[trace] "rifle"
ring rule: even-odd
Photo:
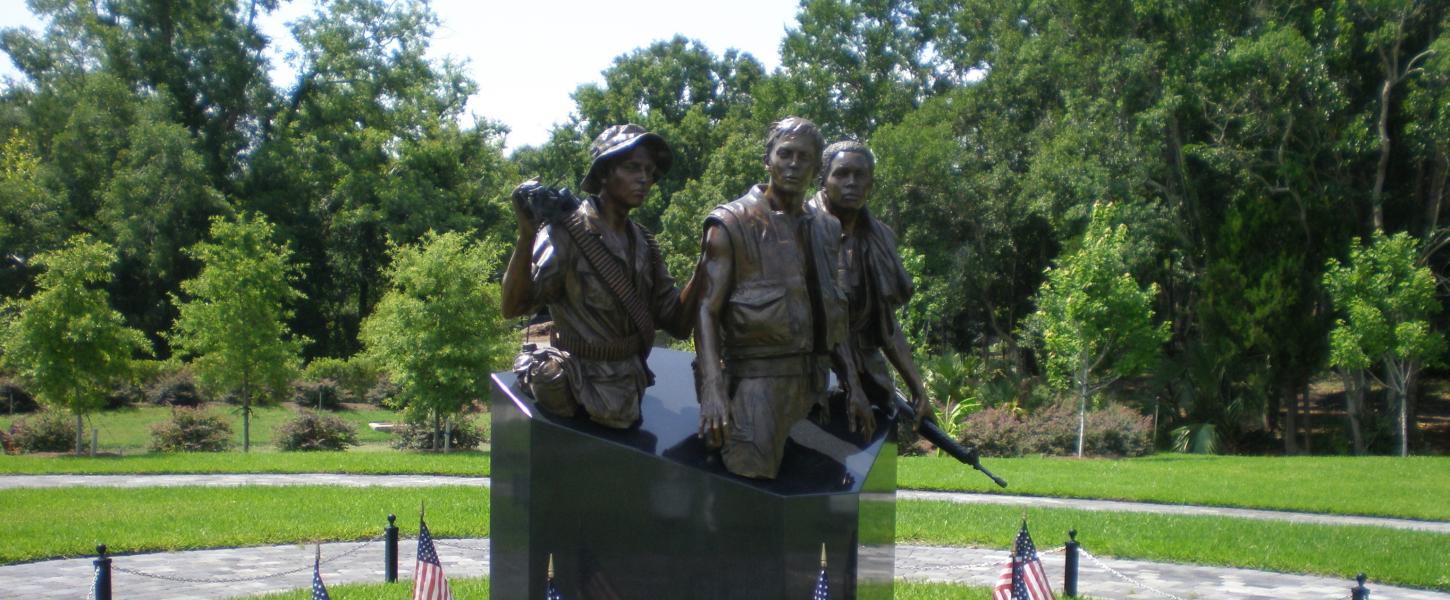
[[[922,419],[919,429],[919,434],[934,445],[964,464],[970,465],[976,470],[981,472],[1002,488],[1007,487],[1007,482],[993,474],[981,464],[978,448],[971,446],[963,446],[944,431],[932,416]],[[916,417],[915,411],[903,396],[899,392],[894,394],[894,403],[898,413],[902,413],[914,422]]]

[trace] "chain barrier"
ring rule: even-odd
[[[488,548],[475,547],[461,544],[450,543],[446,541],[434,538],[434,543],[440,546],[448,547],[470,551],[485,552],[489,552]]]
[[[175,582],[204,584],[219,583],[237,583],[257,581],[301,573],[312,569],[312,565],[308,565],[298,568],[264,575],[233,578],[191,578],[160,574],[149,573],[112,565],[112,570],[142,577]],[[354,554],[371,545],[383,539],[385,535],[380,535],[371,539],[363,541],[349,550],[321,560],[319,564],[326,564]]]
[[[1097,565],[1116,577],[1136,587],[1159,595],[1174,600],[1184,600],[1183,598],[1144,584],[1112,568],[1090,553],[1086,549],[1079,546],[1079,552],[1087,557]]]
[[[96,565],[95,570],[93,575],[92,584],[89,589],[87,600],[96,600],[96,590],[97,584],[96,580],[99,578],[100,572],[100,567]]]

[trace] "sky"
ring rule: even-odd
[[[544,143],[552,125],[566,121],[575,106],[570,95],[581,83],[602,82],[601,72],[618,56],[678,34],[701,42],[718,56],[731,47],[753,55],[770,71],[779,66],[779,46],[787,28],[795,23],[797,0],[735,0],[728,2],[691,2],[687,0],[631,0],[624,2],[562,0],[436,0],[431,5],[441,20],[429,53],[436,58],[448,56],[467,61],[466,69],[480,88],[466,108],[471,115],[502,122],[512,130],[505,142],[509,149]],[[264,33],[274,40],[269,55],[274,80],[284,87],[292,85],[295,71],[286,64],[285,51],[295,46],[285,23],[314,11],[314,0],[292,0],[260,23]],[[38,30],[42,25],[22,0],[0,0],[0,28],[25,26]],[[0,60],[0,79],[20,77],[7,56]]]

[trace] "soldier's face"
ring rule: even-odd
[[[873,185],[873,176],[869,162],[865,156],[857,152],[844,152],[835,155],[830,162],[824,184],[824,191],[832,206],[852,210],[858,210],[864,206]]]
[[[604,178],[602,196],[611,201],[615,201],[630,209],[637,208],[643,204],[658,176],[656,164],[652,155],[645,147],[641,146],[635,148],[621,160],[615,163]]]
[[[781,192],[796,194],[803,193],[807,185],[815,176],[819,165],[818,150],[810,140],[797,136],[789,136],[778,141],[770,153],[767,162],[771,185]]]

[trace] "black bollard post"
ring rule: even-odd
[[[385,529],[385,583],[395,583],[398,579],[398,529],[394,524],[396,518],[394,514],[388,514],[388,525]]]
[[[1067,597],[1077,598],[1079,559],[1079,543],[1075,541],[1076,529],[1069,529],[1069,539],[1065,546],[1065,563],[1064,592]]]
[[[107,546],[100,544],[96,548],[99,557],[92,562],[95,567],[95,578],[93,584],[93,600],[112,600],[111,571],[111,559],[106,557]]]
[[[1358,586],[1351,588],[1352,600],[1368,600],[1370,596],[1370,591],[1365,585],[1367,577],[1364,573],[1360,573],[1357,577]]]

